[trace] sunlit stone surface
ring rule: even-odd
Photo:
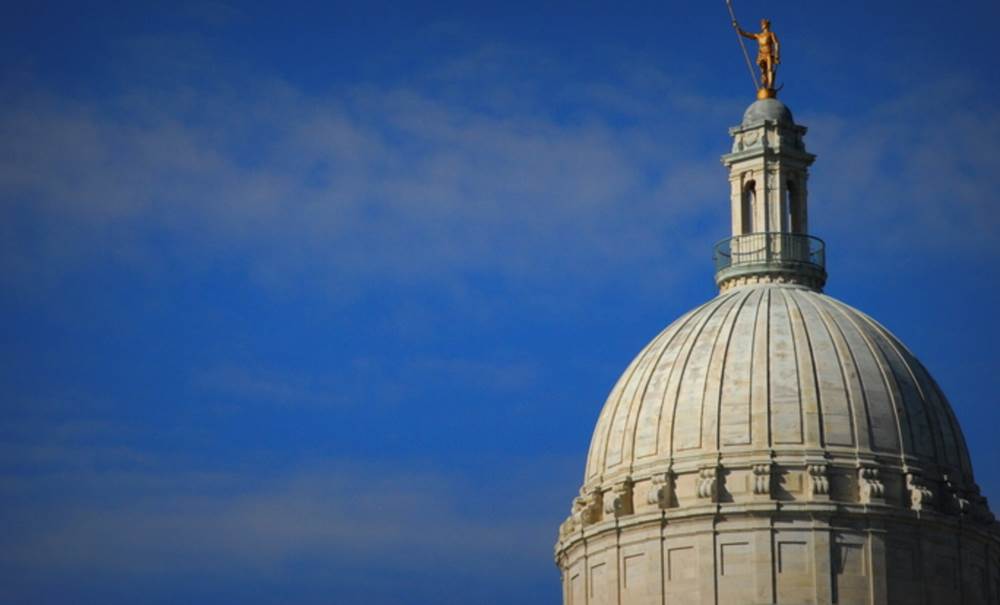
[[[567,605],[640,604],[1000,604],[1000,528],[976,485],[965,441],[949,403],[926,369],[893,335],[868,316],[820,292],[826,277],[822,257],[805,243],[807,170],[814,158],[803,147],[804,130],[780,102],[770,98],[749,107],[740,126],[732,129],[733,152],[724,157],[732,186],[733,240],[725,248],[716,278],[722,294],[672,323],[637,355],[613,388],[594,429],[582,486],[560,531],[556,551]]]

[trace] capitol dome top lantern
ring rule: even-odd
[[[790,110],[774,97],[756,101],[745,111],[741,125],[729,129],[733,148],[721,159],[729,172],[732,235],[715,246],[716,281],[722,291],[737,285],[769,282],[801,284],[818,290],[826,283],[824,242],[808,234],[808,170],[816,157],[806,151],[804,140],[807,129],[795,123]]]

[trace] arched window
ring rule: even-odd
[[[754,179],[746,182],[743,188],[741,204],[741,234],[748,234],[754,231],[753,227],[754,223],[753,218],[754,209],[756,204],[756,185]]]

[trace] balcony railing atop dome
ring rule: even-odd
[[[782,275],[790,281],[798,281],[820,287],[826,282],[825,257],[825,244],[821,239],[807,235],[783,232],[762,232],[735,236],[718,242],[713,249],[716,272],[716,283],[721,284],[735,278],[757,275]]]

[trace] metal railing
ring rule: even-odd
[[[720,241],[715,245],[713,254],[718,281],[733,275],[766,271],[790,273],[803,272],[812,275],[822,275],[825,279],[825,244],[821,239],[807,235],[781,232],[762,232],[736,236]]]

